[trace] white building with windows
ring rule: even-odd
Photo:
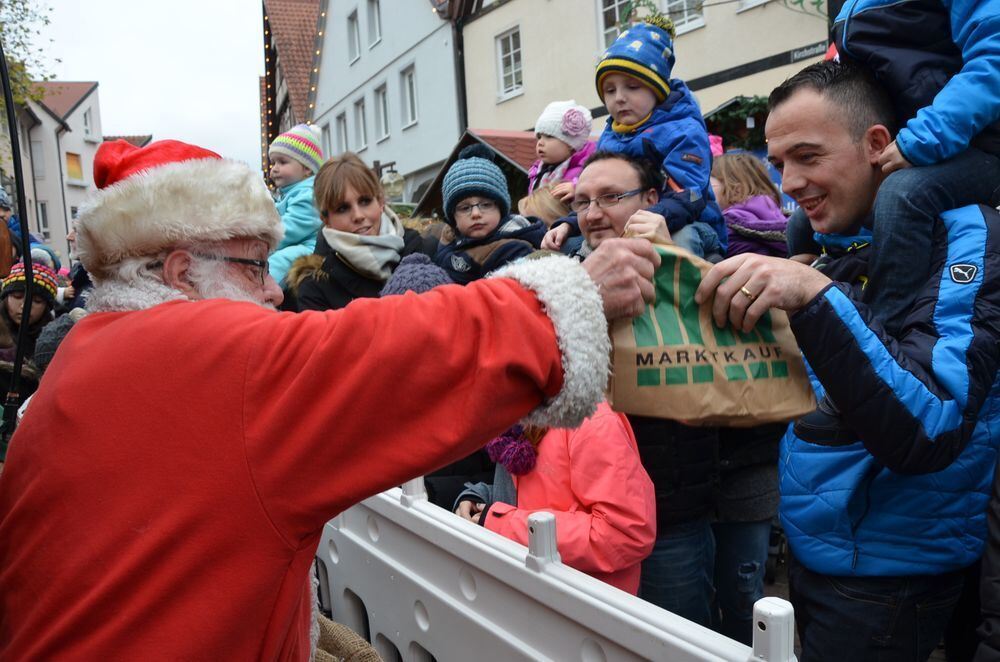
[[[480,3],[463,21],[464,62],[469,127],[529,130],[548,101],[573,98],[592,109],[595,119],[595,132],[602,130],[607,114],[595,90],[594,69],[604,50],[619,35],[621,15],[632,2],[623,0],[475,0]],[[822,58],[826,50],[827,17],[825,1],[797,3],[786,0],[738,0],[718,2],[699,0],[654,0],[674,21],[677,29],[675,77],[685,80],[706,112],[737,96],[763,95],[805,65]]]
[[[418,0],[323,0],[320,6],[319,37],[309,95],[309,121],[322,129],[324,153],[329,156],[353,150],[368,164],[395,162],[394,169],[406,178],[402,200],[418,200],[463,131],[452,23],[434,11],[434,3]]]
[[[28,101],[28,112],[37,122],[27,130],[28,143],[21,146],[29,155],[30,181],[26,172],[25,179],[30,229],[59,254],[61,260],[66,263],[70,248],[66,238],[79,208],[94,189],[93,164],[97,149],[102,141],[98,87],[97,82],[66,82],[50,81],[37,84],[43,93],[41,101]]]

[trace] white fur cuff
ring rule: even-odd
[[[562,357],[564,376],[563,388],[555,397],[524,418],[526,423],[539,426],[561,428],[577,428],[584,419],[594,413],[597,404],[603,400],[609,373],[610,341],[602,302],[596,285],[578,262],[563,256],[551,256],[538,259],[523,259],[497,270],[490,277],[511,278],[534,292],[553,323]]]

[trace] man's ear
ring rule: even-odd
[[[644,203],[648,206],[658,203],[660,199],[660,195],[656,189],[651,188],[643,194],[643,199]]]
[[[865,133],[863,140],[869,162],[874,166],[878,165],[879,158],[882,153],[893,141],[892,135],[884,125],[876,124],[868,128]]]
[[[190,277],[189,272],[192,262],[192,255],[187,250],[174,250],[163,260],[163,280],[166,285],[181,292],[190,299],[197,299],[201,298]]]

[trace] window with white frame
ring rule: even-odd
[[[88,108],[83,114],[84,136],[87,137],[91,137],[93,132],[92,118],[91,109]]]
[[[357,9],[348,16],[347,23],[347,39],[349,63],[355,62],[360,56],[360,35]]]
[[[322,143],[321,147],[323,151],[324,158],[330,158],[332,155],[332,143],[329,123],[323,124],[321,129]]]
[[[44,179],[45,175],[45,165],[43,145],[41,141],[33,141],[30,141],[30,150],[33,174],[36,179]]]
[[[625,14],[626,6],[631,4],[633,0],[599,0],[600,9],[602,16],[602,21],[603,47],[607,48],[615,41],[622,30],[621,22],[626,18]]]
[[[365,107],[365,100],[362,98],[355,102],[354,106],[355,124],[355,151],[359,152],[363,150],[367,147],[367,133]]]
[[[387,92],[386,85],[382,85],[374,91],[375,109],[376,132],[377,142],[389,137],[390,131]]]
[[[417,87],[415,79],[415,67],[411,66],[401,71],[401,87],[403,128],[405,128],[414,124],[418,121],[418,110]]]
[[[47,202],[39,201],[37,204],[38,230],[44,240],[51,240],[49,222],[47,211]]]
[[[739,0],[738,7],[738,11],[765,4],[770,0]]]
[[[341,154],[348,150],[348,131],[346,113],[342,113],[336,117],[336,143],[337,153]]]
[[[522,66],[519,28],[514,28],[496,37],[496,41],[498,64],[498,93],[501,98],[512,96],[522,90]]]
[[[367,0],[367,12],[368,26],[369,48],[375,45],[382,39],[382,30],[380,14],[380,0]]]
[[[665,5],[665,10],[668,15],[673,21],[677,31],[679,33],[704,25],[703,6],[705,0],[666,0]]]

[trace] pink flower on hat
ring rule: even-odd
[[[581,136],[590,132],[590,123],[579,109],[575,108],[569,108],[563,115],[561,126],[562,132],[570,136]]]

